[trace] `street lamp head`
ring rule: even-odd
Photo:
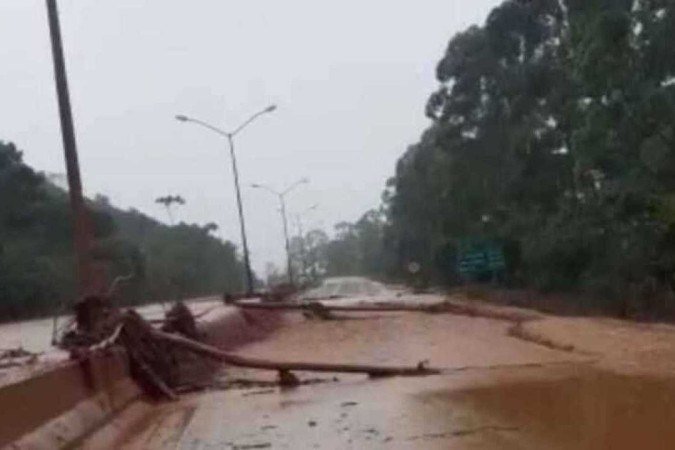
[[[255,188],[261,188],[262,186],[258,184],[254,183],[250,184],[250,187]]]
[[[187,122],[189,120],[187,116],[183,115],[177,115],[175,116],[176,120],[183,122]]]
[[[305,184],[309,183],[310,181],[308,177],[306,177],[302,178],[299,182]]]
[[[273,104],[269,106],[264,110],[264,112],[269,113],[275,111],[277,108],[277,106]]]

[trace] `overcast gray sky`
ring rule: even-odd
[[[253,113],[274,102],[280,109],[256,121],[236,139],[242,184],[265,183],[279,189],[306,175],[312,180],[289,196],[289,210],[298,212],[318,202],[318,209],[306,217],[306,226],[322,226],[329,232],[337,221],[357,219],[365,210],[377,206],[386,179],[393,174],[396,160],[427,126],[423,105],[436,86],[434,69],[452,35],[474,23],[481,23],[498,0],[260,0],[238,1],[198,0],[58,0],[84,185],[88,195],[103,193],[121,208],[133,207],[166,222],[164,211],[153,200],[164,194],[181,194],[188,202],[175,213],[180,220],[203,224],[214,220],[221,228],[221,237],[240,243],[230,167],[224,139],[199,127],[174,121],[174,115],[182,113],[231,129]],[[0,140],[13,141],[24,151],[26,161],[39,170],[61,173],[65,172],[53,79],[44,0],[1,0],[0,5]],[[266,261],[283,262],[282,231],[275,200],[269,193],[244,187],[243,193],[253,266],[262,276]]]

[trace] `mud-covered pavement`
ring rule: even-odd
[[[675,354],[675,330],[662,324],[651,327],[597,319],[542,319],[523,322],[447,314],[403,313],[370,314],[332,321],[305,320],[297,313],[289,324],[268,339],[239,349],[239,354],[276,359],[328,362],[413,364],[426,359],[433,366],[448,369],[441,375],[418,378],[369,379],[364,376],[298,374],[308,384],[286,389],[273,385],[274,374],[225,367],[220,375],[223,384],[231,386],[188,395],[180,401],[151,408],[149,413],[115,445],[125,448],[236,448],[245,449],[268,448],[416,448],[562,448],[662,449],[675,447],[675,386],[669,364]],[[558,344],[546,335],[549,330],[554,338],[566,337],[571,342]],[[671,360],[649,371],[649,361]]]

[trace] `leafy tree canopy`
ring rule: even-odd
[[[75,297],[74,261],[70,213],[67,194],[47,181],[44,177],[23,163],[21,153],[13,144],[0,142],[0,320],[52,313],[64,303],[72,302]],[[168,227],[135,210],[123,211],[112,206],[106,197],[98,196],[88,204],[93,220],[97,242],[94,257],[107,267],[110,281],[120,275],[134,274],[134,278],[120,292],[123,301],[134,304],[149,301],[168,300],[183,296],[193,296],[241,290],[243,277],[243,266],[232,243],[218,240],[209,234],[218,228],[212,223],[201,226],[184,224]],[[182,202],[182,198],[172,195],[172,202]]]

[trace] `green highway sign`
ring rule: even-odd
[[[502,245],[497,242],[489,240],[470,239],[466,239],[460,242],[457,263],[457,270],[461,275],[474,277],[504,271],[506,266]]]

